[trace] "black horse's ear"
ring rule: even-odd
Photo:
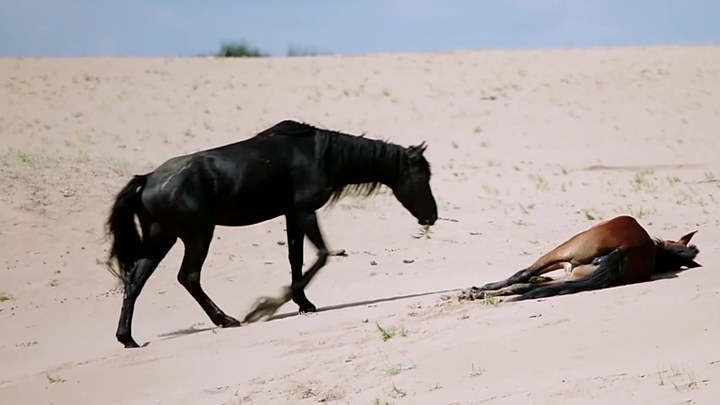
[[[418,157],[422,156],[427,147],[425,140],[418,145],[415,145],[408,147],[408,151],[411,157]]]
[[[427,148],[426,142],[424,141],[422,141],[417,147],[420,153],[422,154]]]

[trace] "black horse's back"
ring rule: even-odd
[[[306,169],[296,164],[295,160],[306,161],[311,159],[312,147],[311,138],[300,143],[265,135],[171,159],[164,163],[149,177],[143,197],[144,206],[156,217],[174,221],[182,219],[227,226],[241,226],[255,224],[281,216],[292,205],[293,195],[292,173],[301,173]]]

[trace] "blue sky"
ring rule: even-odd
[[[621,45],[686,44],[720,43],[720,1],[716,0],[464,0],[241,0],[230,1],[209,0],[0,0],[0,56],[69,56],[92,55],[163,56],[208,54],[218,50],[222,42],[244,40],[266,52],[283,56],[291,45],[313,48],[317,51],[335,54],[354,54],[402,51],[449,51],[463,49],[612,46]]]

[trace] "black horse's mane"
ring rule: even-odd
[[[291,136],[309,136],[314,135],[317,128],[310,124],[289,120],[284,120],[269,128],[268,128],[257,134],[257,136],[260,136],[278,133]]]
[[[370,196],[381,190],[381,181],[348,184],[333,178],[334,174],[339,173],[351,163],[357,171],[375,171],[382,170],[389,176],[397,176],[407,166],[408,154],[405,147],[383,140],[366,138],[362,135],[353,135],[341,132],[316,127],[310,124],[289,120],[285,120],[265,130],[257,135],[276,133],[291,136],[315,136],[315,150],[318,161],[330,176],[332,181],[331,203],[335,202],[344,196]]]

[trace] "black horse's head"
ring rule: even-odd
[[[438,218],[437,207],[434,197],[429,184],[431,175],[430,166],[423,154],[427,147],[423,141],[420,145],[405,148],[407,163],[403,168],[395,182],[391,187],[395,196],[401,203],[418,221],[422,225],[433,225]]]

